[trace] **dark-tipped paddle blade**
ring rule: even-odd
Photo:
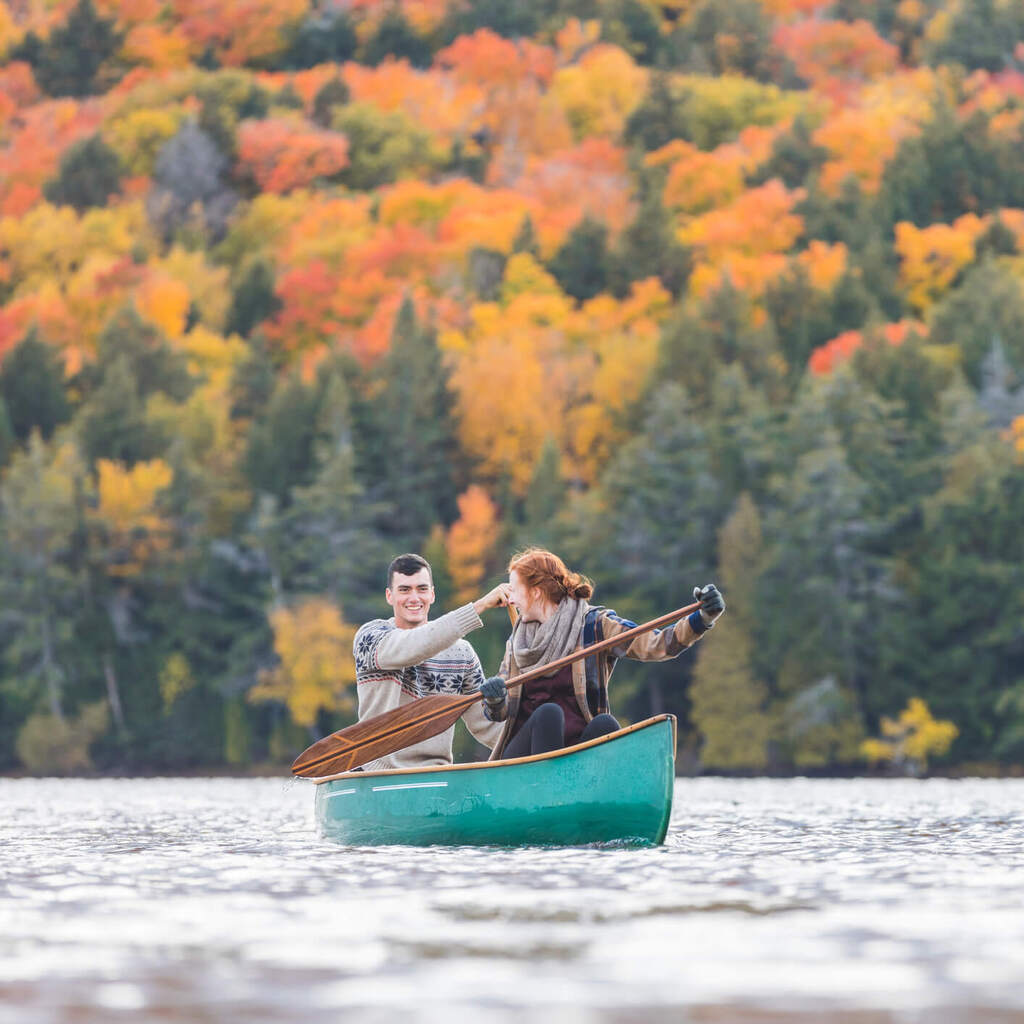
[[[465,695],[436,694],[421,698],[338,731],[314,743],[296,758],[292,766],[293,775],[309,778],[318,778],[351,770],[373,760],[431,738],[454,724],[480,696],[474,693]]]

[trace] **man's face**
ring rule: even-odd
[[[386,601],[393,607],[396,626],[403,629],[417,626],[427,621],[429,610],[435,598],[430,573],[426,568],[422,568],[414,575],[393,574],[390,588],[386,588]]]

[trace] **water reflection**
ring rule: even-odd
[[[541,1012],[573,1024],[678,1021],[839,1021],[1024,1020],[1024,875],[1024,781],[680,780],[669,839],[662,849],[478,849],[342,848],[314,833],[311,787],[288,780],[165,780],[0,780],[0,1019],[26,1024],[121,1020],[283,1022],[376,1021],[531,1021]]]

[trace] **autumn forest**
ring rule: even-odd
[[[638,622],[689,602],[694,585],[717,581],[730,609],[704,643],[674,663],[617,669],[612,708],[625,722],[668,710],[679,717],[679,769],[692,772],[1015,771],[1024,763],[1024,1],[994,0],[0,0],[0,772],[38,774],[282,770],[314,738],[355,720],[351,639],[361,621],[386,614],[384,569],[395,553],[420,550],[434,565],[438,613],[478,596],[502,578],[510,553],[532,542],[552,547],[597,583],[595,600]],[[487,672],[496,671],[509,623],[494,613],[471,638]],[[457,756],[477,757],[474,740],[460,733]]]

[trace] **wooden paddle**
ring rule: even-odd
[[[293,775],[315,778],[342,773],[435,736],[454,724],[471,705],[481,698],[478,692],[458,695],[438,694],[419,698],[399,707],[340,730],[314,743],[296,758],[292,766]],[[514,677],[506,682],[506,688],[511,689],[544,675],[550,675],[578,660],[630,641],[637,636],[677,621],[700,607],[700,602],[691,604]]]

